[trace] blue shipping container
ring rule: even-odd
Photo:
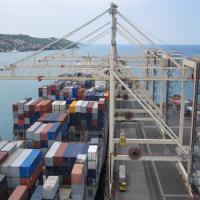
[[[32,151],[26,159],[22,164],[20,167],[20,177],[24,178],[28,178],[32,176],[33,174],[33,173],[41,161],[42,159],[42,154],[41,150],[37,150],[33,149]]]

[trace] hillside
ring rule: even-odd
[[[47,38],[40,38],[32,37],[28,35],[24,35],[20,34],[18,35],[0,34],[0,52],[9,52],[13,50],[22,51],[28,51],[37,50],[46,45],[56,40],[57,39],[53,37]],[[64,39],[59,42],[55,44],[48,48],[46,49],[49,50],[55,50],[60,49],[70,44],[72,42]],[[77,45],[73,45],[73,46],[69,48],[76,47],[77,47]]]

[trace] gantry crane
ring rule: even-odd
[[[109,146],[108,150],[109,170],[109,189],[111,196],[114,180],[113,175],[114,165],[117,160],[152,161],[152,162],[161,161],[166,161],[175,162],[188,190],[189,195],[192,196],[191,183],[194,183],[193,178],[194,149],[196,134],[196,119],[197,99],[199,75],[200,61],[197,59],[189,59],[185,58],[179,62],[173,58],[173,55],[168,52],[163,51],[141,28],[118,11],[116,5],[112,3],[110,8],[88,22],[82,25],[76,29],[28,56],[8,65],[1,67],[0,76],[0,80],[85,80],[87,79],[108,81],[110,91],[109,114]],[[163,105],[166,99],[167,83],[173,81],[181,81],[181,103],[180,114],[179,133],[178,136],[166,122],[163,109]],[[160,131],[161,138],[127,138],[125,133],[120,136],[115,135],[116,129],[116,122],[121,124],[123,120],[133,124],[133,122],[154,121]],[[108,35],[111,34],[111,50],[110,55],[104,56],[75,56],[67,52],[70,47],[75,44],[84,42],[87,46]],[[186,83],[191,80],[194,84],[194,91],[192,121],[191,138],[190,146],[183,146],[184,114],[184,108]],[[176,147],[176,154],[142,154],[138,148],[130,149],[129,154],[117,154],[115,148],[119,143],[124,141],[124,143],[132,145],[134,144],[157,145],[161,144],[166,145],[171,145]],[[106,15],[109,12],[111,19],[91,32],[78,39],[77,41],[53,53],[46,55],[42,54],[44,50],[54,44],[75,34]],[[137,102],[140,108],[134,108],[130,110],[132,114],[137,113],[144,113],[148,116],[133,117],[116,117],[116,113],[127,113],[127,109],[117,107],[116,102],[122,97],[117,97],[117,94],[124,94],[124,90],[119,90],[120,86],[124,88],[129,99]],[[117,34],[139,49],[146,50],[143,56],[124,56],[120,55],[117,49]],[[154,97],[156,81],[161,83],[159,104],[160,108],[156,103]],[[136,35],[138,35],[149,44],[148,49]],[[188,168],[186,171],[182,163],[183,161],[188,163]],[[131,82],[131,87],[127,84]],[[124,22],[129,28],[125,27]]]

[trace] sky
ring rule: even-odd
[[[111,2],[110,0],[0,0],[0,33],[11,34],[26,34],[37,37],[60,37],[71,31],[99,14],[108,8]],[[152,34],[163,41],[168,44],[200,44],[200,28],[199,24],[200,16],[200,0],[113,0],[118,6],[119,12],[123,14],[141,27],[147,32]],[[90,26],[84,31],[78,35],[70,38],[72,40],[77,40],[86,33],[90,32],[110,19],[108,13],[104,18],[95,24]],[[119,43],[126,43],[128,42],[118,35]],[[101,39],[99,43],[106,43],[106,39]],[[137,34],[127,25],[128,30],[133,31],[132,33]]]

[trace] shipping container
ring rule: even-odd
[[[54,200],[58,192],[59,186],[59,177],[57,176],[48,176],[48,177],[46,181],[43,186],[42,197],[44,199]]]
[[[20,186],[17,186],[11,195],[8,200],[28,200],[28,191],[26,186],[18,185]]]
[[[52,167],[54,164],[54,160],[53,159],[56,152],[61,144],[61,142],[54,142],[53,144],[45,156],[45,166],[47,166]]]
[[[9,173],[9,168],[10,166],[17,158],[23,151],[23,149],[17,149],[14,153],[5,160],[1,166],[1,173],[4,174],[8,175]]]
[[[38,185],[35,190],[33,194],[32,195],[30,200],[42,200],[42,198],[43,186],[42,185]]]
[[[10,171],[8,175],[10,177],[20,177],[20,167],[24,161],[24,159],[25,161],[30,154],[31,154],[32,150],[28,149],[24,149],[22,152],[17,158],[10,166],[9,169],[10,167],[9,171]]]
[[[31,153],[29,155],[23,162],[20,167],[20,177],[24,178],[28,178],[32,176],[33,174],[33,173],[39,164],[41,163],[42,159],[42,154],[41,150],[37,150],[33,149]]]

